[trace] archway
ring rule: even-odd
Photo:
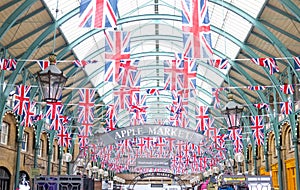
[[[11,175],[8,170],[8,169],[4,167],[0,167],[0,189],[3,190],[8,190],[10,189],[10,185]]]

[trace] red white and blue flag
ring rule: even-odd
[[[0,70],[7,70],[14,71],[16,69],[17,61],[16,59],[11,59],[13,58],[9,59],[7,59],[3,58],[5,59],[0,59]]]
[[[106,122],[108,130],[108,131],[112,131],[116,129],[117,117],[117,110],[115,108],[114,104],[109,104],[111,105],[108,105],[106,113]]]
[[[65,147],[69,147],[73,144],[71,143],[72,139],[71,135],[68,131],[68,128],[64,127],[63,127],[59,130],[58,131],[58,135],[57,133],[58,141],[58,145]]]
[[[291,84],[283,84],[285,85],[280,85],[280,89],[282,93],[287,94],[294,94],[294,87],[293,86],[295,85]]]
[[[164,89],[167,90],[180,90],[184,89],[184,80],[185,78],[183,73],[183,69],[184,69],[182,66],[181,61],[175,60],[164,60],[164,82],[165,86]]]
[[[210,120],[209,113],[209,108],[206,106],[197,106],[195,110],[196,120],[196,132],[200,132],[203,133],[208,128]]]
[[[251,127],[253,134],[254,139],[257,145],[262,145],[263,143],[264,138],[264,134],[263,117],[261,116],[251,116],[251,123],[252,123]]]
[[[293,57],[294,63],[294,67],[296,71],[300,71],[300,56],[296,57]]]
[[[261,109],[265,108],[269,108],[269,104],[265,103],[256,103],[258,104],[253,104],[256,108]]]
[[[21,86],[16,86],[15,100],[14,103],[14,111],[17,115],[21,115],[25,114],[26,110],[27,109],[25,104],[29,103],[30,101],[30,93],[31,87],[29,86],[23,85],[19,85]]]
[[[238,128],[232,127],[233,128],[228,128],[229,134],[229,139],[233,141],[234,147],[235,152],[239,152],[241,151],[243,147],[242,140],[242,128]]]
[[[36,61],[39,66],[40,66],[41,70],[45,70],[46,68],[50,66],[50,61],[48,60],[38,60]]]
[[[45,116],[47,116],[45,117],[52,120],[56,119],[56,117],[60,115],[62,108],[63,108],[62,103],[61,101],[56,101],[58,102],[47,102],[46,112]]]
[[[211,58],[213,54],[211,42],[211,38],[210,23],[208,12],[208,0],[181,0],[182,8],[182,22],[183,38],[184,48],[183,52],[185,57],[194,58]]]
[[[21,125],[26,126],[24,127],[29,127],[33,125],[34,123],[35,111],[34,113],[35,102],[27,102],[29,103],[25,103],[25,109],[21,123]]]
[[[280,103],[281,110],[281,114],[285,114],[285,115],[293,113],[292,112],[292,102],[288,101],[286,102],[284,102]]]
[[[130,34],[129,32],[119,31],[107,31],[109,32],[104,32],[106,38],[105,41],[105,60],[106,58],[104,76],[104,81],[114,82],[118,82],[119,78],[119,74],[121,65],[121,60],[126,60],[130,59]]]
[[[251,58],[251,61],[255,64],[260,66],[265,67],[269,69],[269,74],[271,75],[275,73],[275,72],[279,72],[279,68],[276,63],[276,60],[273,58]]]
[[[147,116],[146,109],[147,109],[146,102],[146,95],[143,95],[139,92],[141,91],[133,91],[131,94],[131,103],[129,106],[130,115],[131,125],[137,125],[144,124],[146,121]]]
[[[264,86],[248,86],[247,88],[250,90],[256,91],[259,90],[264,90],[267,88]]]
[[[130,87],[136,87],[140,86],[141,74],[139,70],[137,69],[139,61],[140,60],[121,60],[120,63],[119,72],[117,81],[119,85]]]
[[[86,65],[91,64],[97,63],[97,61],[95,60],[74,60],[73,63],[75,67],[83,67],[83,69]]]
[[[214,67],[220,69],[227,69],[229,65],[229,60],[227,59],[211,59],[210,61],[209,59],[209,64]]]
[[[78,110],[78,120],[79,122],[90,123],[90,124],[93,123],[94,119],[94,104],[95,104],[94,100],[95,90],[93,89],[79,89],[79,94],[80,98]]]
[[[79,25],[80,27],[97,28],[115,28],[117,24],[117,0],[81,0],[80,6]]]
[[[149,95],[157,96],[160,95],[160,91],[163,91],[164,89],[150,88],[148,89],[146,89],[146,93]]]

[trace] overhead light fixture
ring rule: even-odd
[[[233,94],[229,93],[228,96],[228,100],[229,100],[227,104],[222,108],[221,112],[224,116],[226,119],[228,126],[228,128],[239,128],[241,123],[242,113],[244,109],[244,106],[237,103],[233,100]]]
[[[66,76],[64,76],[63,72],[55,65],[56,61],[56,55],[52,53],[49,57],[50,65],[44,70],[39,73],[38,74],[38,78],[39,86],[41,90],[43,97],[43,101],[50,102],[56,102],[61,98],[62,92],[63,87],[64,87],[67,80]]]

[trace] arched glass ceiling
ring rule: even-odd
[[[158,12],[159,16],[155,15],[154,8],[154,1],[150,0],[118,0],[119,19],[123,24],[117,26],[122,30],[131,32],[131,57],[135,57],[139,59],[150,59],[155,60],[155,56],[159,55],[160,60],[166,59],[170,59],[174,52],[181,52],[182,46],[181,19],[181,0],[158,1]],[[249,22],[244,19],[239,15],[219,5],[209,2],[209,13],[211,21],[211,26],[217,28],[220,32],[214,32],[212,29],[212,47],[226,56],[231,59],[235,58],[241,48],[228,39],[225,38],[222,33],[225,32],[230,34],[242,42],[245,40],[252,26]],[[112,84],[108,83],[103,84],[103,80],[104,44],[104,38],[103,31],[99,30],[99,32],[82,41],[76,46],[73,49],[79,59],[94,59],[102,62],[95,65],[88,65],[85,69],[88,76],[94,72],[98,72],[95,77],[90,80],[95,86],[99,88],[99,94],[103,96],[103,100],[106,104],[112,102],[112,97],[111,93],[106,93],[117,87]],[[80,1],[58,0],[44,0],[54,17],[58,19],[69,12],[74,9],[79,9]],[[95,29],[82,28],[78,27],[78,21],[79,13],[60,27],[69,43],[71,43],[85,34]],[[254,0],[249,3],[245,3],[245,0],[223,0],[243,10],[255,18],[256,18],[265,2],[265,0]],[[215,85],[221,85],[224,79],[220,77],[216,76],[214,72],[200,65],[197,72],[203,76],[214,81]],[[206,81],[198,79],[196,84],[206,91],[211,92],[212,86]],[[201,99],[209,104],[212,98],[205,93],[201,93]],[[159,50],[160,54],[150,53],[155,51],[155,46],[157,38],[159,41]],[[155,35],[155,25],[159,25],[158,35]],[[58,3],[58,11],[56,16],[57,1]],[[149,86],[149,81],[145,81]],[[228,70],[223,73],[228,73]]]

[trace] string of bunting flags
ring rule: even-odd
[[[294,64],[294,68],[296,71],[300,71],[300,56],[293,56],[295,57],[291,57],[269,58],[261,58],[239,59],[230,59],[232,61],[245,61],[249,60],[253,63],[260,66],[268,68],[270,70],[270,74],[273,74],[275,72],[279,72],[278,66],[276,64],[276,60],[293,60]],[[5,70],[12,71],[16,69],[16,66],[18,62],[35,62],[40,66],[41,70],[42,70],[46,69],[50,64],[50,60],[38,60],[24,59],[4,58],[0,58],[0,70]],[[217,59],[199,58],[189,58],[192,60],[204,60],[210,65],[216,68],[221,69],[227,69],[229,64],[229,59]],[[76,67],[80,67],[84,68],[86,66],[90,64],[102,64],[102,62],[97,60],[58,60],[57,59],[56,64],[61,63],[71,63]],[[121,61],[124,62],[128,64],[129,63],[125,61],[131,61],[131,59],[127,58],[121,59]],[[175,57],[176,60],[180,60],[183,59],[179,57],[177,58]],[[136,62],[140,60],[134,60]],[[105,65],[104,63],[103,66]]]

